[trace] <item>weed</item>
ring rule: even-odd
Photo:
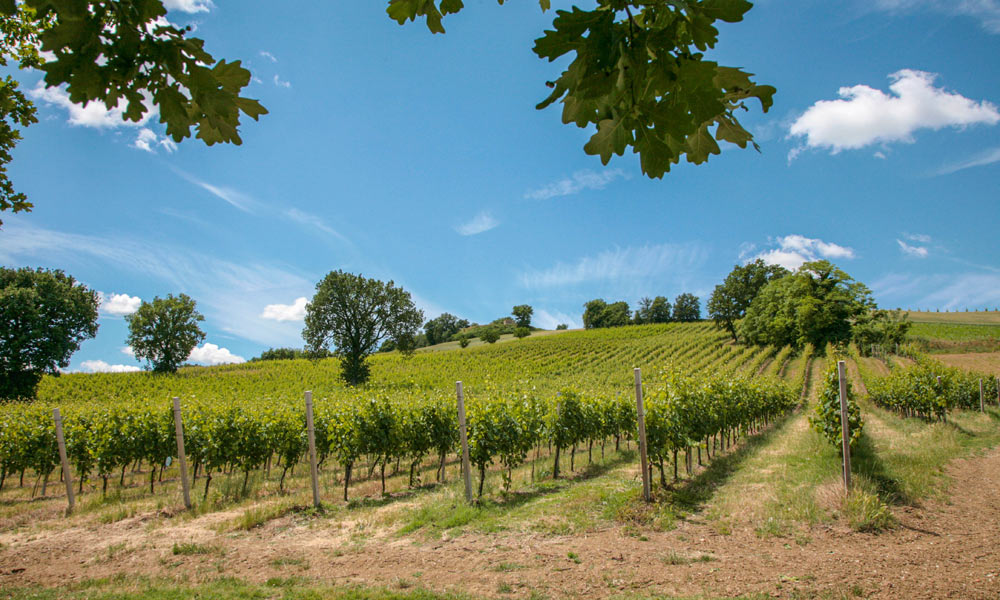
[[[224,552],[219,546],[206,545],[190,542],[179,544],[175,543],[172,548],[172,555],[196,555],[219,554],[224,554]]]

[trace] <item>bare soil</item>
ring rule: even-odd
[[[808,531],[808,538],[758,537],[751,527],[737,525],[729,535],[720,535],[695,515],[668,532],[640,531],[618,526],[574,536],[522,534],[464,534],[454,538],[406,537],[374,527],[360,537],[358,523],[293,514],[244,533],[219,533],[219,525],[240,515],[241,511],[215,513],[192,519],[164,516],[163,512],[135,516],[112,524],[60,528],[47,526],[0,534],[0,585],[56,585],[122,573],[210,580],[224,575],[261,583],[272,577],[298,576],[330,583],[401,587],[418,586],[440,591],[462,591],[489,597],[524,597],[535,591],[555,597],[606,597],[626,592],[675,595],[736,595],[760,591],[777,597],[826,592],[875,598],[929,598],[997,599],[1000,592],[1000,448],[982,455],[956,461],[946,469],[951,481],[948,502],[896,509],[899,528],[882,534],[864,534],[837,527],[817,526]],[[201,543],[205,554],[173,555],[174,544]]]

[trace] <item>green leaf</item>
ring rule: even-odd
[[[741,21],[745,13],[751,9],[753,5],[746,0],[705,0],[700,7],[705,15],[713,19],[733,23]]]
[[[603,164],[607,164],[610,160],[612,154],[622,155],[626,147],[632,140],[631,133],[624,123],[623,118],[601,120],[598,124],[598,130],[590,139],[584,147],[585,152],[592,155],[599,155]]]

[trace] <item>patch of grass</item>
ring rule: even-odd
[[[133,517],[136,513],[136,508],[134,505],[121,503],[116,505],[111,509],[101,513],[98,520],[103,524],[109,524]]]
[[[492,567],[492,571],[503,572],[511,572],[517,570],[524,569],[525,567],[517,563],[502,562]]]
[[[670,552],[661,559],[666,565],[685,565],[697,562],[710,562],[716,559],[712,555],[703,553],[692,556],[685,555],[678,553],[675,550]]]
[[[287,557],[279,557],[271,560],[270,565],[278,568],[282,567],[291,566],[297,567],[303,570],[308,570],[310,567],[310,563],[306,559],[299,557]]]
[[[280,502],[279,503],[267,504],[253,506],[244,511],[242,515],[225,525],[226,528],[232,530],[242,530],[247,531],[263,525],[270,521],[284,517],[298,508],[293,504]]]
[[[850,526],[856,531],[869,532],[876,532],[891,528],[895,525],[896,521],[890,509],[877,495],[861,489],[855,489],[846,497],[844,505],[844,513]]]
[[[182,555],[186,556],[197,555],[224,554],[224,550],[219,546],[199,544],[191,541],[186,543],[175,543],[172,548],[172,555]]]
[[[576,552],[571,551],[567,553],[567,558],[569,559],[576,564],[581,564],[582,561],[579,556]]]

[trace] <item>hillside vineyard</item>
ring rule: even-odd
[[[377,467],[384,483],[386,465],[403,464],[412,474],[428,461],[441,479],[447,459],[458,450],[458,431],[454,381],[465,381],[470,460],[479,477],[479,494],[488,469],[500,469],[509,488],[511,471],[543,447],[554,455],[553,475],[558,477],[560,454],[572,463],[577,449],[623,443],[635,438],[637,416],[631,368],[640,366],[646,375],[646,421],[651,467],[658,467],[662,484],[671,458],[676,471],[677,452],[712,452],[759,428],[799,402],[811,350],[794,355],[790,349],[750,348],[729,344],[727,336],[706,323],[643,326],[573,332],[454,351],[419,353],[407,359],[394,353],[373,357],[371,385],[350,389],[341,383],[336,359],[256,362],[213,368],[187,368],[170,377],[148,373],[68,375],[43,379],[36,404],[8,406],[0,417],[0,467],[3,479],[27,471],[47,479],[59,464],[52,408],[62,411],[68,457],[81,490],[85,481],[98,482],[103,492],[130,467],[146,466],[151,490],[176,453],[171,398],[181,398],[186,454],[207,495],[213,477],[224,472],[243,473],[244,485],[251,472],[281,468],[281,478],[305,457],[307,448],[303,390],[313,391],[317,455],[326,477],[337,477],[347,500],[353,473],[366,466],[370,477]]]

